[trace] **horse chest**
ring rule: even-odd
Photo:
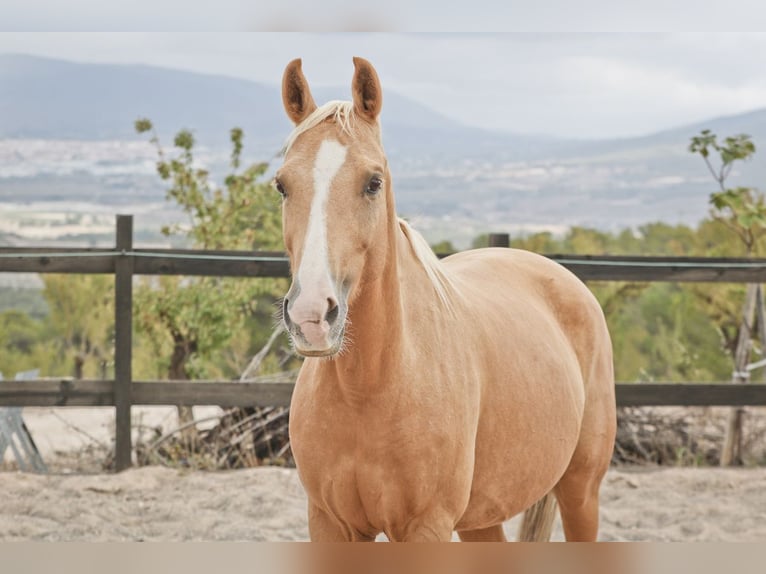
[[[456,442],[453,429],[442,429],[435,425],[405,425],[393,420],[381,421],[363,416],[344,416],[334,413],[329,416],[317,416],[314,412],[311,416],[293,416],[291,427],[291,440],[295,456],[299,466],[320,476],[324,480],[328,477],[345,482],[356,480],[367,483],[383,480],[393,481],[406,479],[409,474],[425,474],[436,472],[438,467],[429,466],[437,459],[436,453],[442,450],[437,446]]]
[[[416,422],[399,420],[396,416],[374,417],[365,412],[354,412],[336,404],[332,414],[318,411],[314,402],[310,407],[298,397],[291,413],[291,442],[302,482],[312,503],[319,505],[342,521],[358,529],[384,530],[389,525],[404,521],[418,512],[418,508],[453,492],[459,500],[468,495],[472,470],[472,450],[455,430],[456,426],[447,424],[449,417],[418,416]]]

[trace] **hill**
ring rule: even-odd
[[[259,148],[277,150],[291,126],[283,111],[279,87],[230,77],[201,74],[141,65],[84,64],[22,55],[0,55],[0,138],[74,139],[92,140],[115,139],[136,139],[131,125],[138,116],[150,117],[160,129],[169,132],[185,127],[192,127],[201,140],[211,144],[220,144],[226,141],[228,128],[241,126]],[[523,146],[534,138],[518,137],[519,142],[509,142],[510,136],[464,126],[390,90],[385,90],[385,130],[388,144],[395,150],[427,149],[434,146],[461,154],[465,149],[480,150],[488,146],[513,144]],[[314,90],[317,102],[335,98],[350,99],[349,88],[322,88]]]
[[[484,130],[466,126],[396,92],[384,91],[383,134],[396,185],[399,213],[413,217],[431,240],[450,238],[464,246],[471,237],[489,228],[515,233],[539,229],[560,230],[573,224],[608,229],[640,225],[648,221],[695,223],[707,213],[707,195],[714,185],[700,159],[687,153],[688,139],[706,127],[721,135],[752,134],[757,147],[766,142],[766,108],[673,128],[640,137],[605,140],[566,140]],[[116,209],[156,215],[165,195],[153,171],[153,154],[132,131],[133,121],[140,116],[151,117],[167,144],[171,134],[183,127],[192,128],[201,144],[209,149],[199,157],[214,169],[226,163],[225,145],[230,127],[239,126],[245,130],[247,156],[259,160],[273,158],[291,127],[283,112],[279,87],[233,78],[137,65],[84,64],[20,55],[0,55],[0,201],[57,202],[62,210],[71,212],[73,202]],[[755,185],[766,180],[766,165],[760,152],[732,178],[732,184]],[[350,97],[347,87],[315,89],[316,101]]]

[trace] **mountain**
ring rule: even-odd
[[[85,64],[25,55],[0,54],[0,138],[79,139],[87,140],[136,139],[132,124],[137,117],[150,117],[163,135],[170,135],[183,127],[192,128],[201,143],[216,146],[227,142],[229,128],[238,126],[244,129],[249,141],[266,150],[277,150],[291,127],[282,109],[280,87],[236,78],[139,65]],[[757,141],[766,141],[766,108],[742,114],[717,118],[640,137],[602,140],[571,140],[490,131],[466,126],[396,92],[385,89],[383,123],[387,151],[392,154],[417,152],[419,157],[448,159],[496,155],[508,160],[556,159],[630,152],[685,143],[690,136],[707,127],[720,134],[749,133]],[[317,102],[350,97],[348,88],[315,88],[314,95]]]
[[[291,128],[282,108],[280,88],[247,80],[139,65],[83,64],[29,56],[0,54],[0,138],[74,139],[134,139],[133,122],[138,117],[150,117],[158,129],[167,135],[183,127],[193,128],[200,142],[211,145],[225,143],[230,127],[242,126],[249,140],[257,142],[259,148],[276,151]],[[527,138],[516,138],[462,125],[390,90],[386,90],[384,97],[384,128],[387,145],[397,151],[423,150],[438,145],[437,152],[450,151],[460,153],[469,146],[475,151],[496,145],[508,145],[512,139],[518,139],[520,147],[525,147]],[[322,88],[314,90],[315,99],[320,102],[336,98],[350,99],[349,88]]]
[[[766,142],[766,109],[717,118],[640,137],[603,140],[569,140],[496,132],[468,127],[384,87],[383,135],[396,187],[399,213],[414,218],[430,240],[453,239],[457,245],[466,245],[474,235],[490,230],[516,233],[541,229],[560,231],[574,225],[613,229],[639,226],[651,220],[694,224],[708,213],[708,193],[716,187],[701,159],[687,152],[689,138],[707,128],[722,136],[748,132],[760,151],[732,174],[730,185],[766,185],[766,164],[761,146]],[[0,55],[0,202],[42,205],[59,213],[113,213],[115,209],[140,215],[146,229],[178,215],[168,206],[153,167],[154,151],[132,129],[136,117],[150,117],[166,143],[179,128],[192,128],[206,151],[198,150],[197,158],[214,171],[226,168],[228,130],[236,125],[245,129],[247,158],[272,159],[292,127],[283,113],[279,87],[234,78],[136,65],[83,64],[19,55]],[[316,101],[349,97],[349,87],[315,89]],[[20,212],[13,226],[5,215],[5,231],[21,234],[26,216]]]
[[[138,117],[150,117],[161,130],[173,131],[185,127],[193,127],[201,137],[224,137],[228,128],[239,125],[268,139],[288,128],[284,115],[273,114],[274,88],[242,80],[203,75],[145,66],[84,64],[17,55],[0,55],[0,136],[8,138],[72,139],[134,139],[133,122]]]

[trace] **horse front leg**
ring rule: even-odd
[[[363,534],[345,527],[316,505],[309,503],[308,518],[309,534],[312,542],[340,542],[359,541],[366,542],[373,541],[375,537]]]
[[[454,526],[454,521],[449,516],[443,515],[430,515],[416,518],[410,521],[405,528],[391,532],[386,533],[389,539],[393,542],[451,542]]]

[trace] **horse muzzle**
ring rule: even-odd
[[[343,344],[346,309],[345,301],[338,301],[333,294],[322,293],[311,296],[293,285],[283,301],[283,320],[286,328],[292,339],[296,351],[301,355],[307,357],[331,357],[339,352]]]

